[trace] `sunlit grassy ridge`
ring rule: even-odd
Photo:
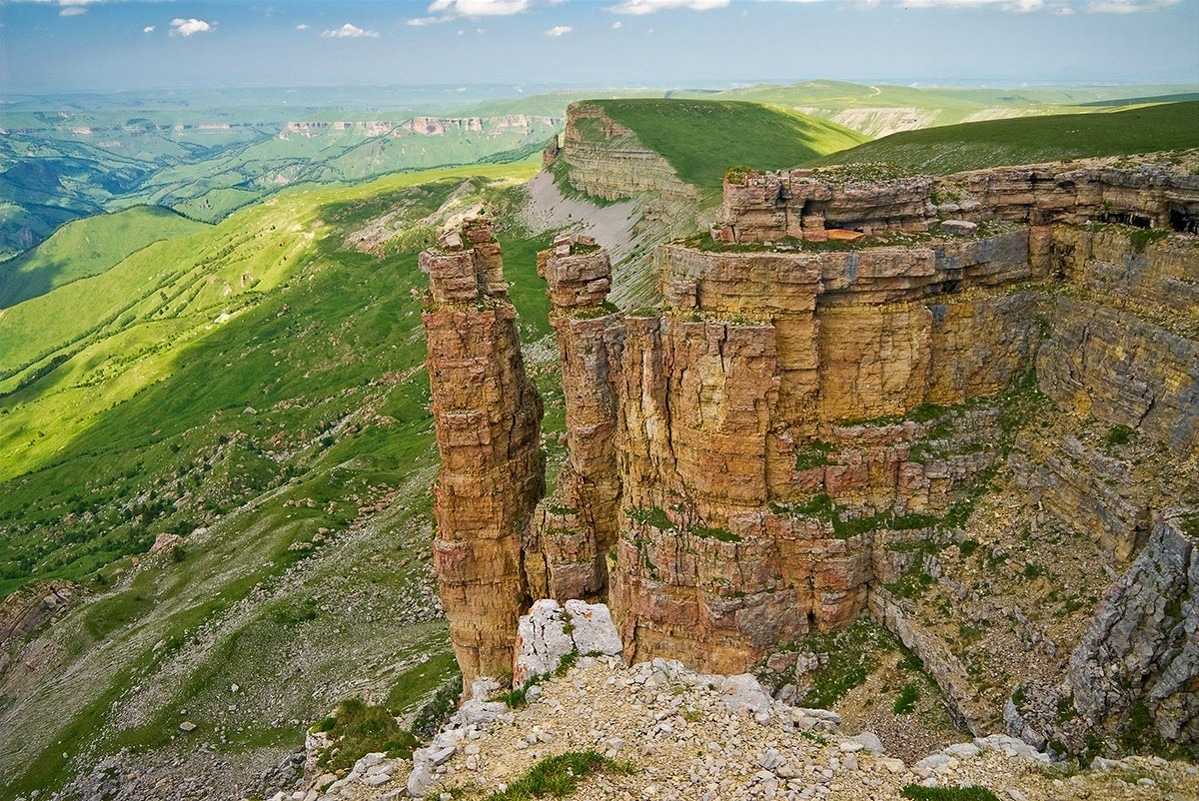
[[[106,271],[133,253],[155,242],[174,238],[206,228],[202,224],[185,218],[163,207],[137,206],[113,215],[85,218],[63,226],[41,245],[17,258],[0,264],[0,308],[8,307],[45,293],[59,286]]]
[[[865,136],[829,122],[779,108],[750,103],[725,101],[633,99],[593,101],[615,121],[632,130],[643,145],[661,154],[675,170],[681,180],[705,190],[718,190],[729,165],[744,164],[759,169],[775,169],[793,166],[821,155],[850,147],[865,141]]]
[[[79,578],[114,553],[136,552],[159,530],[140,510],[107,508],[146,479],[182,474],[203,452],[208,471],[224,461],[244,466],[244,475],[232,483],[259,490],[285,475],[277,456],[332,426],[345,415],[324,407],[341,391],[420,364],[424,357],[419,328],[419,299],[424,285],[413,251],[382,258],[346,249],[342,241],[355,227],[404,203],[415,217],[435,211],[467,175],[528,177],[536,168],[532,166],[487,166],[395,176],[360,187],[285,196],[240,213],[212,229],[149,246],[100,275],[75,282],[10,309],[0,319],[0,421],[0,523],[9,533],[0,543],[1,591],[30,576]],[[533,288],[516,296],[544,317],[544,300],[537,297],[531,259],[513,259],[513,267]],[[63,539],[44,541],[37,531],[72,512],[85,519]],[[194,513],[170,530],[199,523]],[[246,407],[263,407],[259,415],[242,415]]]
[[[984,88],[914,87],[883,84],[863,85],[836,81],[819,80],[785,85],[763,84],[704,94],[684,92],[677,96],[702,96],[718,100],[740,100],[781,105],[833,121],[876,137],[899,130],[921,129],[984,120],[1083,112],[1100,110],[1087,107],[1095,103],[1127,104],[1131,98],[1178,95],[1177,100],[1191,99],[1184,94],[1199,89],[1195,84],[1141,86]]]
[[[1072,114],[1010,120],[997,120],[899,133],[809,162],[810,166],[886,161],[914,171],[939,175],[965,170],[1079,158],[1123,155],[1199,147],[1199,102],[1185,102],[1087,114]]]

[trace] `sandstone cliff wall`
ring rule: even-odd
[[[558,478],[558,494],[541,505],[530,537],[539,538],[526,558],[530,581],[541,595],[563,599],[600,597],[607,587],[607,554],[618,534],[620,488],[616,466],[615,433],[617,402],[611,382],[607,341],[619,317],[603,307],[611,282],[611,266],[607,252],[593,246],[574,254],[568,241],[555,251],[545,251],[538,256],[538,273],[547,280],[551,309],[551,323],[556,333],[565,395],[568,456]]]
[[[570,106],[565,127],[562,150],[557,157],[568,163],[570,184],[590,195],[611,201],[652,193],[667,202],[694,204],[698,198],[694,188],[680,180],[671,166],[660,154],[644,146],[630,129],[613,121],[598,104],[579,102]]]
[[[847,624],[863,612],[873,575],[873,528],[898,515],[944,514],[967,484],[994,461],[994,451],[981,442],[967,458],[914,458],[911,450],[929,434],[930,426],[914,424],[883,433],[843,423],[853,418],[903,415],[920,406],[996,394],[1030,366],[1037,336],[1028,329],[1000,334],[1007,316],[1033,317],[1038,298],[995,288],[1032,277],[1026,229],[977,240],[941,242],[934,247],[831,254],[704,252],[679,246],[661,246],[657,259],[667,305],[659,316],[623,316],[600,312],[605,275],[580,256],[544,255],[540,265],[549,285],[562,355],[567,404],[570,456],[560,496],[546,501],[542,545],[549,574],[576,575],[608,541],[611,601],[631,658],[666,654],[714,670],[742,670],[773,646],[805,634]],[[603,502],[588,520],[586,493],[602,488]],[[591,578],[573,585],[594,593]],[[612,521],[618,516],[601,534],[593,520]],[[556,544],[571,541],[569,554]]]
[[[423,319],[426,335],[435,424],[442,465],[435,496],[437,535],[434,544],[434,566],[439,578],[443,606],[450,621],[451,640],[468,688],[476,676],[510,674],[512,645],[519,616],[530,601],[521,564],[523,530],[544,490],[544,459],[540,449],[541,400],[524,373],[515,316],[503,278],[501,252],[485,221],[472,221],[443,241],[443,249],[421,253],[420,265],[431,281]]]
[[[1140,227],[1194,232],[1199,215],[1199,177],[1160,163],[1127,168],[1047,164],[966,172],[939,179],[924,177],[878,177],[863,167],[836,167],[823,170],[799,170],[761,175],[751,173],[739,182],[726,182],[719,224],[730,241],[749,242],[776,241],[787,237],[823,240],[825,229],[848,229],[870,233],[882,230],[924,231],[939,217],[970,221],[999,220],[1040,226],[1094,222],[1128,224]]]
[[[1124,227],[1123,222],[1174,225],[1199,203],[1199,185],[1179,169],[1037,168],[958,176],[951,181],[893,179],[869,186],[821,184],[807,175],[769,176],[726,187],[724,224],[711,246],[662,245],[655,255],[664,303],[654,311],[623,315],[604,303],[612,279],[607,254],[590,243],[559,242],[537,265],[548,285],[563,372],[569,453],[556,495],[543,501],[522,540],[523,580],[538,596],[608,598],[629,658],[673,657],[706,670],[737,673],[798,636],[839,627],[870,611],[923,657],[963,722],[978,730],[994,725],[1021,670],[1047,681],[1065,676],[1064,656],[1081,641],[1086,601],[1051,593],[1069,619],[1060,626],[1041,617],[1013,583],[1049,574],[1085,593],[1136,556],[1161,505],[1186,503],[1199,449],[1199,306],[1191,302],[1199,282],[1199,251],[1194,234]],[[942,604],[960,602],[980,625],[1000,627],[988,643],[958,643],[920,596],[928,586]],[[965,547],[951,560],[934,552],[981,539],[995,576],[980,577]],[[838,226],[881,230],[885,241],[819,245]],[[1056,561],[1047,567],[1030,560],[1028,542],[1038,531],[1051,538]],[[1090,564],[1070,560],[1060,530],[1082,537]],[[997,684],[983,684],[984,666],[997,666]],[[1013,641],[1030,649],[1017,661],[1010,658]],[[962,219],[952,225],[937,218],[947,210]]]

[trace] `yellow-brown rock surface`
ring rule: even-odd
[[[522,576],[537,596],[607,598],[631,660],[672,657],[703,670],[738,673],[797,636],[839,627],[870,611],[919,651],[965,722],[996,718],[995,687],[980,695],[961,658],[894,586],[919,572],[962,599],[967,585],[941,574],[941,562],[919,550],[932,537],[958,536],[995,471],[1014,473],[1024,520],[1007,521],[1007,530],[1085,529],[1104,559],[1126,565],[1142,541],[1158,495],[1120,486],[1123,467],[1066,436],[1043,442],[1023,428],[1031,394],[1094,428],[1126,426],[1193,470],[1199,450],[1199,251],[1194,234],[1167,231],[1199,214],[1199,180],[1174,168],[1039,166],[953,176],[833,183],[799,172],[726,185],[722,224],[712,246],[661,245],[654,256],[664,302],[659,310],[622,315],[605,303],[611,271],[605,251],[565,240],[540,256],[562,365],[568,452],[555,495],[539,505],[533,526],[504,540],[506,558],[438,559],[444,582],[464,592],[447,610],[458,636],[505,617],[470,605],[471,588]],[[494,392],[494,408],[469,407],[473,416],[438,413],[439,440],[485,465],[495,419],[523,408],[522,392]],[[477,242],[474,256],[447,252],[436,265],[447,310],[462,296],[502,292],[488,242]],[[517,521],[530,510],[480,498],[478,509],[442,514],[438,518],[491,535],[485,517]],[[813,244],[834,227],[895,233],[889,241]],[[512,361],[509,339],[480,333],[473,352]],[[1036,627],[1015,603],[1010,619],[1022,638]],[[444,353],[467,347],[464,336],[446,346],[443,330],[436,340]],[[997,501],[988,519],[1006,520]]]
[[[425,251],[420,258],[421,269],[431,277],[424,317],[434,418],[442,464],[434,501],[438,527],[433,556],[454,649],[468,688],[476,676],[509,674],[517,620],[529,603],[522,562],[522,535],[544,488],[544,461],[539,442],[542,408],[539,396],[525,374],[512,305],[503,282],[501,254],[485,220],[467,222],[454,244],[465,248],[457,252]]]

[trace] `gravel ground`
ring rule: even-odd
[[[544,758],[569,751],[594,750],[634,766],[631,774],[602,773],[588,778],[570,798],[585,801],[616,799],[661,799],[665,801],[717,801],[721,799],[820,799],[828,801],[899,801],[902,788],[911,783],[947,787],[974,784],[988,787],[1003,801],[1071,801],[1075,799],[1158,799],[1190,801],[1199,797],[1199,769],[1192,764],[1141,757],[1099,764],[1101,768],[1078,774],[1060,771],[1027,745],[1000,735],[952,745],[913,764],[875,752],[869,737],[842,738],[833,713],[793,708],[771,700],[740,677],[728,678],[693,674],[675,662],[656,661],[625,668],[618,660],[584,658],[570,673],[539,685],[529,706],[518,711],[499,712],[492,722],[459,714],[459,729],[442,733],[420,757],[434,778],[425,798],[483,798],[519,777]],[[375,755],[364,758],[356,769],[322,794],[315,789],[293,796],[308,801],[388,801],[408,796],[404,779],[412,764]],[[314,787],[325,787],[334,776],[316,778]]]
[[[585,201],[564,197],[557,187],[550,172],[540,172],[524,185],[529,198],[522,211],[521,222],[528,230],[537,232],[555,229],[565,229],[594,236],[599,244],[607,248],[614,263],[622,260],[631,252],[636,243],[633,228],[640,216],[639,205],[634,201],[624,201],[605,206],[597,206]]]

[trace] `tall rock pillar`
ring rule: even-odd
[[[608,253],[587,236],[574,241],[562,235],[551,249],[538,254],[538,273],[545,279],[552,307],[550,321],[556,333],[561,362],[566,418],[568,456],[559,476],[557,494],[543,505],[539,513],[540,551],[545,563],[545,595],[559,599],[604,597],[607,587],[607,553],[614,547],[619,531],[619,504],[621,492],[615,445],[617,404],[610,374],[609,346],[621,331],[621,316],[605,302],[610,286],[611,265]],[[535,555],[525,554],[531,563]]]
[[[544,459],[540,447],[541,400],[524,371],[513,305],[508,298],[500,251],[486,220],[468,220],[460,230],[444,233],[437,247],[421,253],[420,268],[431,280],[423,314],[435,425],[442,463],[435,499],[437,531],[434,547],[434,563],[451,638],[468,693],[475,677],[510,674],[518,617],[529,605],[529,594],[521,564],[521,537],[544,490]]]

